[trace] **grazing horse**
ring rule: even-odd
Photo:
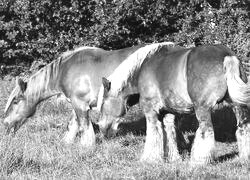
[[[5,117],[3,122],[7,128],[8,133],[12,128],[15,133],[27,119],[28,117],[32,116],[35,112],[37,104],[55,95],[59,95],[63,94],[72,105],[73,109],[73,116],[68,126],[68,130],[63,140],[67,143],[72,143],[77,133],[80,132],[81,136],[81,144],[86,147],[92,147],[95,143],[95,136],[92,124],[87,117],[87,112],[92,106],[96,106],[98,91],[102,83],[101,81],[101,77],[110,75],[116,67],[125,59],[136,50],[144,45],[137,46],[113,51],[106,51],[102,49],[93,47],[81,47],[74,50],[63,53],[59,58],[41,69],[29,78],[27,83],[20,79],[18,79],[15,87],[8,99],[5,110]]]
[[[220,105],[231,105],[235,113],[237,120],[237,129],[236,134],[238,145],[240,158],[250,159],[250,122],[248,105],[250,104],[250,86],[247,82],[247,77],[243,70],[240,62],[232,51],[223,45],[209,45],[190,48],[184,48],[165,45],[161,46],[153,45],[148,45],[138,50],[119,65],[117,69],[107,78],[103,78],[103,84],[99,92],[97,106],[101,113],[99,123],[99,128],[105,135],[109,135],[116,130],[113,129],[115,123],[124,112],[124,100],[129,94],[140,93],[140,105],[146,117],[147,128],[146,131],[146,139],[143,154],[141,159],[150,162],[161,161],[167,158],[169,162],[181,159],[180,155],[177,148],[177,137],[175,129],[174,122],[176,115],[186,113],[195,113],[199,123],[195,136],[191,151],[191,164],[206,164],[213,160],[213,151],[215,142],[213,126],[211,120],[211,111]]]

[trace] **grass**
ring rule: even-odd
[[[37,113],[20,129],[14,137],[5,135],[2,125],[0,127],[0,179],[132,179],[227,179],[250,179],[249,170],[250,172],[250,163],[241,161],[237,156],[237,146],[235,142],[231,142],[233,138],[226,139],[225,142],[217,142],[215,151],[216,153],[216,162],[202,167],[191,167],[189,164],[189,155],[182,162],[170,163],[146,164],[139,161],[145,139],[145,135],[141,134],[137,134],[129,132],[131,125],[123,125],[123,134],[109,140],[101,139],[97,132],[97,145],[96,149],[90,151],[82,148],[78,143],[77,139],[75,144],[68,146],[64,145],[61,140],[66,130],[67,121],[70,117],[70,106],[62,104],[57,105],[53,99],[40,104]],[[13,87],[14,82],[0,81],[0,113],[2,114],[8,95]],[[134,118],[141,119],[142,114],[138,112],[138,109],[134,109],[131,113],[126,116],[125,120],[130,121]],[[233,137],[232,133],[227,135],[224,130],[221,137]],[[218,135],[222,128],[216,126],[216,131]],[[144,124],[140,130],[141,133],[146,126]],[[229,127],[229,134],[233,127]],[[220,126],[225,128],[225,123]],[[137,114],[136,117],[133,113]]]

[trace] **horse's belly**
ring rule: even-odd
[[[184,112],[188,112],[193,107],[193,103],[189,95],[187,88],[187,81],[184,73],[175,73],[173,74],[177,74],[171,78],[167,79],[167,81],[161,85],[161,90],[162,88],[161,94],[163,95],[164,101],[166,106],[174,110]]]
[[[170,110],[178,112],[188,112],[186,113],[193,111],[193,103],[191,101],[187,100],[189,98],[185,98],[181,95],[175,92],[171,91],[165,91],[164,96],[165,97],[164,100],[165,107]]]

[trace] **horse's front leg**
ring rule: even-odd
[[[96,143],[96,139],[93,126],[88,117],[89,104],[87,102],[81,101],[77,101],[77,103],[74,103],[74,107],[76,114],[79,126],[79,132],[81,137],[80,142],[83,147],[88,148],[92,148],[94,147]]]
[[[237,128],[236,135],[238,147],[239,153],[239,157],[243,159],[250,160],[250,112],[247,106],[245,106],[235,105],[233,108],[234,111],[236,116],[237,122]]]
[[[76,136],[79,131],[79,125],[75,111],[76,110],[72,110],[72,116],[67,126],[67,131],[64,136],[63,141],[67,144],[71,144],[73,143]]]
[[[158,120],[158,116],[157,112],[153,108],[156,104],[151,101],[142,102],[145,100],[142,100],[141,103],[146,119],[146,127],[147,125],[146,134],[146,139],[144,147],[144,150],[141,159],[141,161],[148,162],[156,162],[163,161],[166,156],[167,149],[166,144],[167,146],[166,134],[164,126],[162,122]]]
[[[178,150],[177,143],[177,137],[175,123],[175,115],[171,114],[166,114],[163,119],[163,120],[165,131],[167,135],[167,147],[168,153],[167,152],[168,158],[168,160],[171,162],[181,160],[181,157]]]
[[[212,161],[213,155],[213,149],[215,145],[214,131],[211,119],[211,113],[209,109],[210,108],[201,107],[197,107],[195,112],[199,123],[199,126],[197,130],[192,148],[191,155],[191,163],[194,165],[199,165],[206,164]]]
[[[76,118],[72,118],[73,125],[72,128],[72,132],[71,134],[75,135],[78,131],[81,137],[80,140],[81,145],[86,148],[91,148],[95,146],[95,142],[96,142],[93,126],[88,117],[88,111],[90,108],[90,103],[93,98],[93,94],[91,84],[90,77],[86,76],[80,74],[80,75],[71,81],[70,87],[71,87],[69,92],[67,92],[67,93],[70,98],[73,109],[74,109]]]

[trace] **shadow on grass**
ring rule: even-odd
[[[214,128],[215,136],[215,140],[219,142],[235,142],[236,140],[235,134],[236,130],[236,124],[237,122],[234,114],[231,108],[227,107],[224,107],[219,109],[212,113],[212,121]],[[195,133],[198,127],[198,122],[196,118],[195,114],[183,115],[177,115],[175,123],[176,127],[178,136],[178,145],[180,152],[186,151],[190,152]],[[130,112],[126,115],[125,119],[128,119],[123,122],[119,124],[118,128],[119,130],[117,134],[118,136],[122,136],[131,133],[135,135],[146,135],[146,121],[140,109],[139,110],[137,106],[137,109]]]
[[[144,116],[142,118],[141,116],[138,120],[130,122],[123,122],[118,125],[118,128],[119,130],[117,134],[120,135],[125,135],[129,133],[131,133],[135,135],[146,135],[146,120]]]
[[[219,163],[220,161],[220,163],[228,160],[231,159],[236,158],[234,157],[238,156],[238,152],[230,152],[232,153],[228,153],[224,155],[218,156],[220,157],[215,158],[215,163]]]

